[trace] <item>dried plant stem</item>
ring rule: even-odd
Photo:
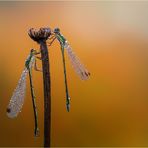
[[[44,147],[50,147],[50,140],[51,136],[50,138],[51,132],[51,89],[50,82],[51,84],[50,79],[50,67],[49,62],[48,49],[46,43],[46,41],[42,40],[44,41],[40,41],[40,46],[42,62],[43,73],[43,77],[44,93]]]
[[[39,30],[37,30],[33,28],[29,29],[28,35],[32,38],[31,39],[35,41],[39,44],[40,44],[41,57],[42,61],[43,76],[44,94],[44,147],[50,147],[51,133],[51,94],[50,77],[50,68],[49,64],[48,49],[47,47],[46,40],[50,37],[51,33],[51,32],[50,28],[46,28],[48,27],[44,28],[40,28]]]

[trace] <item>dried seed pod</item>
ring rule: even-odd
[[[51,29],[46,27],[47,28],[40,28],[39,30],[33,29],[35,28],[30,28],[28,32],[28,34],[32,40],[37,41],[35,42],[40,43],[40,41],[46,41],[49,37],[51,34]]]

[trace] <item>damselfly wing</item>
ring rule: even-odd
[[[18,114],[21,110],[24,103],[24,100],[26,92],[26,80],[28,72],[28,70],[26,66],[21,75],[21,77],[17,85],[16,89],[15,89],[11,98],[9,104],[7,108],[7,114],[9,118],[13,118],[17,117]],[[29,68],[31,68],[33,66],[35,58],[36,57],[32,56],[30,61],[29,64]],[[27,60],[29,58],[28,56]]]
[[[69,58],[71,62],[72,66],[77,74],[79,75],[82,80],[87,80],[89,78],[90,74],[88,71],[80,61],[79,59],[74,52],[67,41],[65,41],[64,47],[66,50]]]

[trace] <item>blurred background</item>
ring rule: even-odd
[[[90,72],[92,77],[87,81],[81,81],[72,68],[67,55],[66,58],[67,70],[69,90],[71,99],[71,109],[69,113],[66,111],[65,100],[65,93],[63,69],[60,47],[56,40],[49,49],[52,90],[52,137],[51,142],[52,146],[62,147],[71,146],[132,146],[148,146],[148,44],[147,40],[148,36],[148,2],[108,2],[98,1],[66,2],[50,1],[48,2],[0,2],[0,146],[43,146],[43,96],[42,73],[33,71],[33,77],[37,99],[37,103],[39,118],[40,137],[34,139],[34,122],[32,105],[30,91],[29,81],[27,78],[27,88],[25,102],[21,112],[17,118],[13,119],[9,119],[6,114],[6,109],[13,91],[15,88],[22,72],[25,60],[29,53],[31,48],[39,49],[39,45],[30,39],[27,32],[30,27],[36,28],[49,26],[53,29],[58,26],[71,45],[77,55]],[[39,60],[37,63],[41,69],[41,63]]]

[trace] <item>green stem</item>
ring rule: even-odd
[[[37,113],[36,100],[34,89],[32,79],[32,73],[30,68],[29,71],[29,77],[30,83],[31,93],[33,106],[34,114],[35,127],[34,132],[35,137],[39,136],[39,132],[38,123],[38,117]]]

